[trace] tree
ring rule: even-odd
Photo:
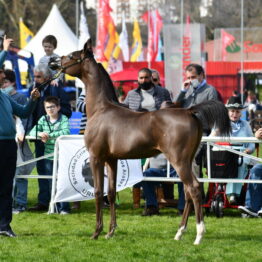
[[[36,33],[40,28],[46,19],[51,9],[53,4],[56,3],[61,13],[74,33],[75,29],[75,12],[72,13],[72,10],[75,10],[75,1],[57,0],[58,1],[47,0],[43,1],[31,0],[0,0],[0,11],[2,15],[0,22],[0,28],[4,30],[8,35],[8,37],[12,37],[15,41],[17,46],[19,42],[19,21],[20,17],[23,18],[24,23],[27,25],[32,32]]]

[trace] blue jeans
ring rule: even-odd
[[[258,212],[262,207],[262,184],[253,183],[249,183],[248,186],[246,194],[246,198],[245,205],[250,208],[256,212]],[[250,179],[253,180],[262,180],[262,164],[257,164],[251,169],[250,174],[251,172]]]
[[[14,207],[22,207],[26,208],[27,206],[27,200],[28,184],[28,180],[24,178],[17,178],[16,180],[15,178],[14,195]],[[16,170],[16,175],[21,175],[23,174],[20,174],[19,166]]]
[[[47,205],[49,204],[51,196],[52,183],[52,179],[44,179],[49,182],[47,184],[43,183],[44,186],[45,184],[45,188],[41,188],[43,189],[42,194],[43,199],[49,199]],[[57,209],[60,214],[61,211],[70,212],[70,207],[69,202],[60,202],[58,203],[57,204]],[[53,160],[45,159],[45,164],[46,174],[52,176],[53,172]],[[40,195],[40,192],[39,193]]]
[[[49,204],[51,193],[51,184],[52,184],[49,179],[38,179],[39,192],[38,195],[38,203],[43,205],[48,206]],[[38,175],[48,175],[48,171],[47,169],[46,171],[46,166],[48,170],[48,163],[47,165],[46,163],[46,159],[38,161],[37,160],[36,168],[37,166],[37,171]],[[44,148],[45,150],[44,144],[42,141],[38,141],[38,139],[35,143],[35,152],[36,158],[40,157],[44,155]],[[52,170],[51,173],[52,175]],[[50,170],[50,166],[49,169]],[[49,172],[50,175],[50,171]]]
[[[160,182],[147,181],[143,181],[142,184],[144,192],[146,202],[146,206],[153,206],[157,207],[158,206],[156,193],[155,192],[156,187],[159,186]],[[143,176],[148,177],[166,177],[167,171],[166,169],[162,169],[150,168],[145,171],[144,170]],[[183,211],[185,203],[185,199],[183,187],[183,183],[182,182],[178,182],[178,194],[179,192],[178,209]],[[170,170],[170,177],[178,177],[177,173],[176,172],[172,167]]]
[[[239,196],[241,192],[242,186],[242,184],[240,183],[227,183],[226,188],[226,194],[228,195],[235,194]],[[238,167],[238,179],[245,179],[248,173],[248,169],[246,163],[245,165],[245,161],[241,166]]]

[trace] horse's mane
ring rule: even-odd
[[[110,77],[109,76],[108,72],[105,70],[101,63],[98,63],[99,73],[100,71],[102,81],[105,86],[105,90],[106,90],[109,97],[108,98],[109,100],[118,104],[119,103],[114,86]]]

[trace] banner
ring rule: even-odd
[[[59,145],[58,171],[57,178],[56,194],[55,197],[54,202],[67,202],[87,200],[95,198],[94,193],[94,182],[93,180],[89,162],[89,155],[84,145],[84,140],[80,138],[76,140],[62,139],[58,141]],[[120,191],[141,181],[143,177],[141,166],[141,160],[118,160],[117,187],[117,191]],[[104,180],[104,194],[107,194],[108,182],[108,178],[105,169]]]
[[[142,48],[142,40],[140,32],[140,28],[137,20],[135,18],[134,22],[133,35],[132,54],[130,60],[131,62],[142,61],[144,60],[142,59],[141,61],[140,57],[143,57]]]
[[[179,93],[183,82],[183,78],[184,68],[190,63],[197,63],[203,66],[205,65],[203,63],[205,54],[204,50],[205,30],[204,25],[200,24],[191,24],[188,20],[187,24],[184,24],[183,27],[179,24],[165,24],[163,27],[164,44],[165,64],[164,62],[165,70],[165,86],[173,95],[175,98]],[[181,28],[185,29],[182,33]]]
[[[33,37],[34,35],[32,31],[24,24],[22,19],[21,17],[19,21],[20,37],[20,48],[24,48],[29,42]]]
[[[148,42],[147,57],[147,61],[149,62],[156,61],[156,59],[158,51],[158,46],[159,38],[163,23],[162,20],[162,18],[159,13],[158,10],[152,10],[154,11],[149,11],[145,13],[142,17],[143,20],[148,23]]]

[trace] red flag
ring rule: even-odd
[[[155,61],[157,56],[158,50],[159,35],[161,31],[163,23],[162,20],[162,18],[159,13],[158,10],[152,10],[154,11],[149,11],[145,13],[144,14],[142,17],[143,20],[149,24],[148,31],[148,42],[147,57],[147,61]]]
[[[226,50],[227,46],[231,45],[235,40],[235,37],[232,35],[228,33],[223,29],[221,29],[221,33],[222,47],[222,60],[224,61],[226,60],[226,56],[227,52]]]
[[[118,35],[115,29],[115,25],[110,13],[112,10],[109,4],[109,0],[99,0],[98,13],[97,39],[96,54],[96,59],[99,61],[109,61],[109,60],[114,49],[116,44],[118,43],[119,39]]]

